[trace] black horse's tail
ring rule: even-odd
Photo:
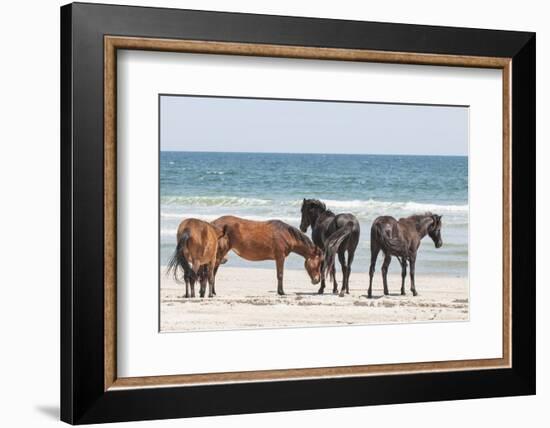
[[[353,221],[349,221],[341,228],[332,233],[328,238],[325,243],[325,250],[324,257],[323,270],[322,275],[324,276],[333,269],[335,261],[335,256],[344,240],[350,236],[354,232],[355,226]]]
[[[188,230],[184,230],[183,234],[182,234],[177,243],[176,249],[173,254],[168,263],[167,274],[173,273],[174,281],[181,282],[177,275],[178,271],[178,267],[181,267],[184,272],[184,277],[192,277],[194,273],[185,256],[183,249],[185,248],[190,235]]]
[[[406,249],[402,241],[398,239],[394,238],[388,236],[383,229],[382,225],[379,223],[374,223],[371,228],[371,251],[372,253],[372,248],[375,243],[379,243],[378,244],[384,252],[390,251],[388,252],[401,256],[406,254]]]

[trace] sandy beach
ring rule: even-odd
[[[428,322],[469,320],[468,281],[467,277],[451,277],[416,274],[417,297],[413,297],[409,290],[409,278],[406,282],[407,296],[400,296],[401,275],[388,274],[390,296],[384,296],[382,290],[382,279],[379,270],[375,275],[372,300],[367,298],[368,273],[352,273],[350,280],[350,294],[342,298],[332,294],[332,284],[328,284],[324,295],[317,294],[318,285],[312,285],[305,271],[286,270],[284,278],[285,296],[277,296],[275,269],[220,267],[216,281],[216,295],[212,298],[184,298],[185,285],[174,282],[172,278],[164,275],[166,267],[162,267],[161,282],[161,332],[210,330],[321,326],[334,325]],[[340,284],[341,272],[337,278]],[[199,288],[196,284],[196,296]]]

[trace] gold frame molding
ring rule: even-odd
[[[104,41],[104,390],[127,388],[135,388],[227,383],[335,377],[351,377],[375,375],[505,368],[511,367],[511,272],[511,188],[512,180],[511,157],[511,58],[427,54],[293,46],[165,39],[105,36]],[[503,85],[503,285],[503,358],[412,363],[253,371],[121,378],[117,377],[116,356],[116,205],[117,172],[116,165],[116,109],[117,49],[271,57],[408,64],[468,67],[501,69]]]

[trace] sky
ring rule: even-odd
[[[343,102],[232,98],[161,95],[160,103],[161,151],[256,152],[297,153],[382,154],[434,155],[468,155],[468,107],[459,106],[438,106]]]

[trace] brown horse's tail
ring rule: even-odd
[[[402,241],[388,236],[384,231],[382,225],[376,222],[371,226],[371,252],[375,243],[379,243],[378,244],[384,252],[388,251],[396,255],[403,255],[407,252]]]
[[[354,223],[350,220],[345,226],[337,230],[330,235],[327,240],[325,244],[325,250],[323,267],[322,276],[325,277],[327,273],[331,271],[334,265],[335,261],[335,256],[340,246],[345,239],[353,232],[354,228]]]
[[[191,278],[195,276],[195,275],[184,254],[183,250],[186,246],[188,240],[190,236],[189,232],[186,228],[178,240],[176,248],[173,254],[168,263],[167,274],[173,273],[174,280],[177,282],[181,282],[181,280],[178,276],[178,266],[184,271],[184,278]]]

